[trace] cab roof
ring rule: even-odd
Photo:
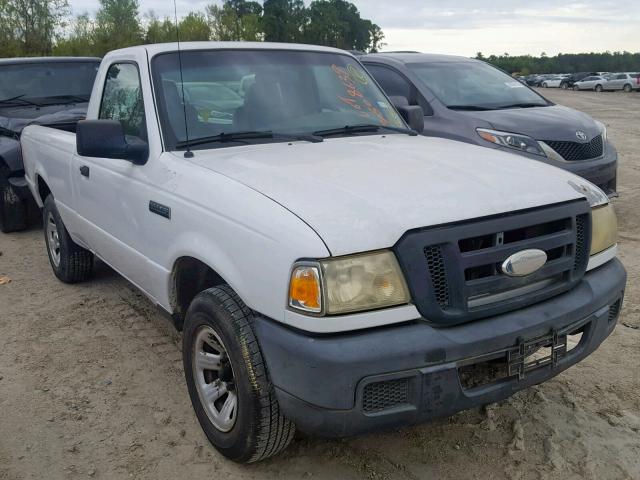
[[[100,62],[102,59],[95,57],[18,57],[16,58],[4,58],[0,59],[0,65],[29,64],[72,63]]]
[[[384,52],[378,53],[367,54],[359,58],[362,61],[382,59],[394,60],[405,64],[414,63],[449,62],[476,62],[479,60],[461,56],[413,52]]]

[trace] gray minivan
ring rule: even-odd
[[[611,196],[616,195],[617,155],[615,147],[608,141],[605,125],[578,111],[552,103],[530,88],[502,71],[482,61],[456,56],[402,52],[361,55],[359,59],[395,103],[421,106],[425,113],[423,135],[443,137],[493,148],[505,149],[568,170],[589,180]]]

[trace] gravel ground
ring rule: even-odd
[[[63,285],[53,278],[45,253],[41,231],[36,228],[21,234],[0,235],[0,274],[12,279],[0,289],[0,479],[47,478],[154,478],[297,479],[311,477],[319,479],[421,479],[425,478],[606,479],[640,478],[640,263],[640,188],[640,94],[549,91],[544,92],[551,100],[585,111],[606,124],[620,154],[619,199],[615,201],[620,220],[621,256],[629,271],[628,291],[621,321],[612,336],[590,358],[543,385],[529,389],[500,404],[464,412],[444,421],[336,442],[300,436],[282,456],[246,468],[226,461],[208,444],[195,419],[184,384],[179,345],[180,337],[149,303],[125,281],[102,264],[94,281],[78,286]]]

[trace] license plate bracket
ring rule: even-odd
[[[519,380],[524,379],[526,374],[534,370],[546,367],[553,369],[561,358],[565,356],[567,352],[567,338],[566,334],[559,334],[555,329],[548,334],[529,340],[519,339],[518,345],[508,350],[507,354],[508,362],[508,376],[517,376]]]

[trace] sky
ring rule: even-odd
[[[359,9],[363,17],[371,20],[382,28],[386,36],[384,50],[415,50],[432,53],[441,53],[474,56],[478,51],[486,55],[508,53],[512,55],[529,54],[536,55],[545,54],[615,51],[640,51],[640,0],[584,0],[580,1],[544,0],[487,0],[483,1],[461,0],[450,1],[414,0],[351,0]],[[173,2],[169,0],[139,0],[141,14],[153,10],[158,16],[173,15]],[[184,16],[190,11],[201,11],[213,0],[177,0],[178,16]],[[69,0],[74,14],[86,12],[93,13],[98,9],[98,0]]]

